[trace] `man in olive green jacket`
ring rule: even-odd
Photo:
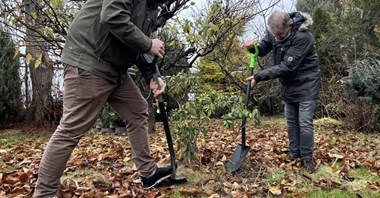
[[[147,130],[148,106],[140,91],[126,71],[135,63],[149,84],[155,97],[161,94],[165,88],[165,83],[159,78],[161,89],[157,89],[157,84],[151,79],[155,69],[141,63],[139,54],[146,53],[162,58],[165,53],[164,44],[161,40],[149,38],[158,14],[157,3],[163,3],[163,0],[88,0],[84,5],[70,26],[62,56],[62,61],[64,65],[64,88],[63,115],[59,125],[49,141],[40,164],[37,181],[33,197],[55,197],[60,184],[60,180],[72,151],[83,136],[93,125],[106,101],[115,110],[125,123],[128,131],[128,135],[135,164],[140,173],[144,189],[149,189],[154,187],[160,182],[170,176],[172,171],[171,167],[158,167],[150,153]]]

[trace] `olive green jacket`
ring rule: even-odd
[[[134,64],[137,58],[138,54],[144,53],[150,50],[152,42],[148,35],[150,35],[153,27],[157,19],[158,11],[157,7],[148,8],[146,0],[88,0],[83,6],[69,28],[61,59],[65,63],[91,72],[114,83],[121,83],[126,77],[128,68]],[[145,78],[151,78],[152,68],[148,68],[144,65],[137,65]]]

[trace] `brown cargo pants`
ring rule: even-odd
[[[38,198],[54,197],[60,185],[60,179],[63,174],[66,164],[72,152],[82,137],[93,125],[98,117],[103,106],[107,101],[125,123],[128,131],[128,136],[131,146],[132,154],[136,166],[142,176],[146,176],[152,173],[158,167],[150,153],[147,130],[148,110],[147,103],[140,91],[129,76],[122,85],[116,85],[87,71],[78,73],[78,68],[68,65],[64,65],[64,88],[63,115],[59,125],[50,139],[42,157],[39,168],[37,181],[33,197]]]

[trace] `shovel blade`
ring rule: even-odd
[[[238,170],[241,166],[244,160],[246,155],[247,155],[249,151],[249,147],[245,146],[244,147],[240,144],[239,144],[231,157],[231,158],[225,165],[225,166],[229,172],[234,172]]]

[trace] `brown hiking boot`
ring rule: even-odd
[[[312,158],[303,158],[302,161],[302,163],[305,167],[308,173],[311,174],[315,172],[315,166]]]

